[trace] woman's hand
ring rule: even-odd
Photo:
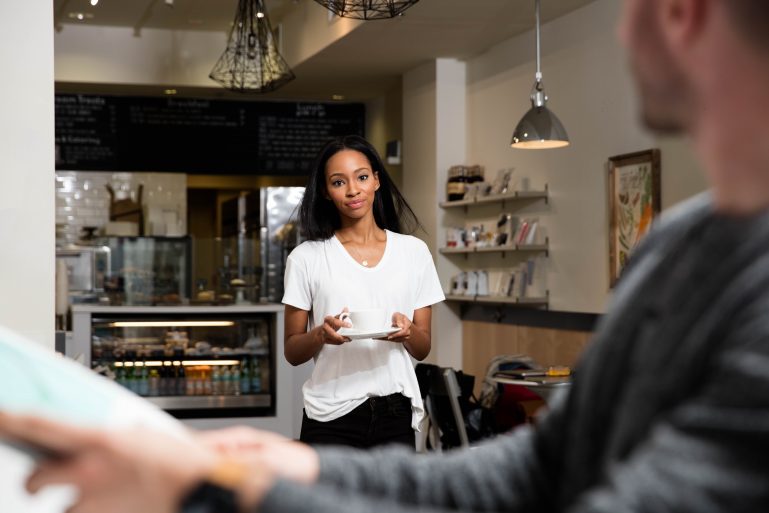
[[[394,342],[399,342],[403,343],[410,340],[413,323],[409,318],[400,312],[395,312],[392,317],[392,327],[396,327],[400,330],[387,336],[387,340]]]
[[[394,332],[385,339],[392,342],[401,343],[411,356],[420,361],[424,359],[429,354],[431,346],[431,307],[427,306],[414,311],[413,321],[402,313],[398,312],[394,313],[392,317],[392,326],[400,329]]]
[[[285,327],[284,354],[287,361],[293,365],[300,365],[315,357],[326,344],[339,345],[351,340],[338,334],[337,330],[342,327],[352,327],[349,323],[342,321],[341,316],[348,311],[346,306],[338,316],[327,316],[322,324],[315,327],[311,330],[307,330],[310,312],[296,308],[290,305],[286,305],[285,312]]]
[[[333,316],[329,315],[324,318],[324,323],[316,329],[316,338],[320,343],[325,344],[340,345],[350,341],[349,338],[338,334],[337,330],[343,327],[353,327],[350,323],[341,319],[343,314],[348,312],[348,308],[345,306],[340,314]]]

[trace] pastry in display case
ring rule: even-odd
[[[274,377],[275,361],[276,315],[270,311],[271,304],[260,307],[245,308],[157,307],[149,308],[84,306],[76,309],[75,339],[87,340],[72,351],[80,351],[92,369],[180,418],[193,418],[272,415],[275,408]]]

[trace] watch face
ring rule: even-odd
[[[218,486],[208,482],[204,482],[190,492],[184,499],[180,511],[182,513],[238,513],[235,493],[232,490]]]

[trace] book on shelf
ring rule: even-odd
[[[545,297],[547,294],[545,257],[541,255],[529,257],[526,263],[527,282],[524,297],[537,298]]]
[[[515,233],[513,243],[516,244],[522,244],[527,232],[529,227],[529,223],[528,219],[524,218],[519,224]]]
[[[532,219],[529,224],[529,228],[527,232],[525,237],[524,244],[531,245],[536,244],[537,240],[537,236],[539,229],[539,223],[537,219]]]
[[[525,245],[536,244],[539,239],[538,232],[540,231],[539,226],[539,219],[535,217],[531,218],[526,218],[522,219],[514,236],[514,243],[520,245]]]

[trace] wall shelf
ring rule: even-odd
[[[510,305],[539,307],[548,307],[548,297],[522,297],[494,296],[476,296],[454,295],[446,295],[446,300],[449,301],[472,303],[481,303],[503,305],[507,304]]]
[[[511,203],[510,209],[515,210],[526,206],[531,202],[543,200],[548,204],[549,190],[546,183],[543,190],[512,191],[504,194],[481,196],[460,200],[439,202],[439,206],[444,209],[463,209],[466,219],[486,212],[480,210],[470,215],[468,211],[469,207],[484,205],[497,205],[500,210],[507,210],[505,203]],[[465,310],[470,305],[476,305],[496,312],[495,316],[499,321],[504,315],[504,311],[513,308],[540,308],[547,309],[549,305],[549,293],[545,292],[544,297],[523,297],[463,295],[447,295],[445,300],[461,304],[461,310]],[[490,259],[500,264],[500,257],[505,259],[506,253],[516,253],[520,255],[511,257],[513,261],[510,265],[523,265],[519,260],[518,256],[523,260],[531,258],[531,253],[541,253],[549,257],[549,239],[545,237],[544,243],[536,244],[507,244],[502,246],[464,247],[445,247],[439,248],[438,252],[448,258],[452,255],[463,255],[467,261],[470,254],[482,254],[499,255]],[[514,277],[519,271],[512,271]]]
[[[475,247],[470,248],[464,247],[448,247],[440,248],[439,252],[446,255],[455,254],[488,253],[502,253],[503,255],[507,252],[543,252],[547,255],[548,254],[549,246],[547,239],[544,244],[517,244],[509,246]]]
[[[478,205],[497,203],[504,203],[510,201],[514,201],[542,199],[547,203],[549,193],[547,183],[544,190],[518,191],[514,191],[509,193],[484,196],[460,200],[439,202],[440,208],[449,208],[466,207]]]

